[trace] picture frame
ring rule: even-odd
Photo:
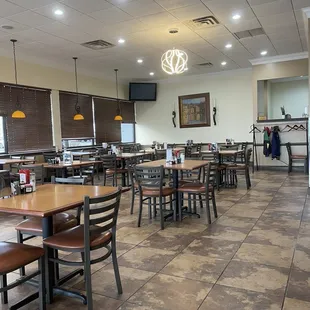
[[[179,116],[180,128],[208,127],[211,126],[210,109],[210,93],[200,93],[198,94],[194,94],[182,96],[178,96],[179,104]]]

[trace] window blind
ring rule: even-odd
[[[78,104],[80,107],[80,113],[84,116],[84,120],[79,121],[75,121],[73,118],[76,113],[75,109],[76,99],[76,95],[71,93],[63,92],[59,93],[60,106],[61,126],[62,134],[62,138],[75,138],[90,137],[94,137],[93,123],[92,102],[92,97],[87,95],[79,95],[79,99]]]
[[[6,116],[7,120],[7,134],[8,152],[15,152],[33,150],[42,150],[51,149],[53,146],[52,125],[51,110],[50,91],[30,89],[0,84],[0,114]],[[26,119],[13,119],[11,116],[16,109],[16,100],[18,99],[21,105],[21,109],[26,115]]]

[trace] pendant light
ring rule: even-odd
[[[74,62],[75,66],[75,76],[76,92],[76,102],[75,106],[76,114],[75,114],[73,119],[76,121],[84,120],[84,116],[80,113],[80,106],[78,104],[79,97],[78,94],[78,89],[77,72],[77,57],[73,57]]]
[[[19,97],[17,95],[16,104],[16,109],[12,114],[12,118],[21,119],[25,118],[26,117],[25,113],[21,110],[21,105],[19,101]],[[15,77],[15,81],[16,85],[18,84],[17,81],[17,74],[16,57],[16,50],[15,45],[17,41],[18,40],[13,39],[9,40],[12,42],[13,46],[13,51],[14,65]]]
[[[117,105],[116,116],[114,118],[115,121],[122,121],[123,119],[121,115],[120,102],[119,103],[118,87],[118,69],[114,69],[116,78],[116,89],[117,101]]]

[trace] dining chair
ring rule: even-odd
[[[139,206],[138,227],[142,226],[141,225],[143,205],[148,205],[149,217],[151,220],[152,216],[152,206],[154,215],[155,217],[157,213],[156,207],[159,206],[161,229],[164,229],[164,208],[168,203],[170,206],[170,213],[172,210],[174,220],[176,220],[176,206],[173,206],[175,201],[173,197],[175,193],[175,189],[171,187],[164,187],[164,170],[163,166],[152,167],[144,166],[138,166],[134,167],[134,172],[139,192]],[[156,201],[157,197],[159,202]],[[168,201],[165,199],[168,197]]]
[[[8,242],[0,242],[0,284],[1,304],[8,304],[9,298],[8,291],[38,276],[39,276],[39,287],[38,292],[36,292],[13,305],[9,309],[14,310],[19,309],[36,299],[39,298],[39,310],[46,310],[45,293],[45,277],[44,254],[44,250],[39,247]],[[38,270],[27,276],[21,278],[12,283],[8,284],[7,279],[8,274],[38,260]]]
[[[32,160],[32,162],[26,162],[29,164],[35,164],[36,160],[36,157],[34,156],[24,156],[23,160],[24,159],[28,160]]]
[[[218,218],[216,204],[215,193],[214,189],[218,171],[217,169],[218,165],[217,163],[209,162],[203,169],[203,183],[198,182],[194,183],[188,183],[181,185],[178,189],[179,203],[178,210],[180,222],[182,219],[182,206],[184,201],[188,199],[188,206],[190,214],[191,212],[191,203],[194,202],[194,213],[192,214],[197,214],[196,205],[197,200],[203,208],[203,201],[205,201],[206,205],[208,223],[211,224],[210,200],[212,200],[212,204],[215,218]],[[188,194],[186,199],[184,194]]]
[[[15,170],[13,171],[18,172],[19,166],[21,164],[16,163],[18,164],[10,164],[10,169],[11,171]],[[24,158],[22,155],[17,156],[13,155],[12,156],[11,154],[10,159],[13,159],[20,160]]]
[[[289,162],[288,167],[288,173],[292,172],[293,165],[293,161],[304,161],[305,167],[307,163],[306,162],[307,156],[305,155],[294,155],[292,154],[292,150],[291,143],[286,143],[286,147],[288,154],[288,158]]]
[[[43,240],[43,242],[46,253],[49,248],[58,251],[59,250],[70,253],[81,253],[81,261],[56,258],[52,257],[46,257],[46,261],[51,261],[57,264],[68,266],[80,266],[84,267],[84,273],[86,290],[87,306],[87,310],[93,310],[92,286],[91,275],[91,265],[101,262],[105,260],[112,255],[112,259],[118,292],[118,294],[122,294],[122,286],[119,271],[116,252],[116,230],[117,220],[121,196],[121,189],[119,188],[115,193],[101,197],[91,198],[87,196],[84,197],[84,224],[56,234]],[[91,252],[102,248],[106,249],[101,256],[94,259],[91,258]]]
[[[166,158],[166,150],[164,149],[155,149],[155,160],[167,159]]]
[[[117,186],[117,179],[118,175],[123,175],[124,173],[127,177],[127,183],[129,183],[129,176],[128,169],[119,168],[117,164],[117,158],[115,154],[111,154],[113,155],[104,155],[100,157],[100,158],[102,162],[103,171],[104,185],[105,187],[107,179],[112,179],[112,184],[113,186]]]
[[[250,162],[252,153],[252,149],[248,149],[245,154],[245,163],[243,164],[239,164],[235,163],[229,164],[226,167],[226,172],[225,185],[227,186],[229,181],[229,177],[230,175],[233,179],[232,180],[232,184],[234,184],[234,180],[236,180],[236,186],[235,184],[236,187],[238,182],[237,175],[240,174],[244,174],[246,179],[246,183],[247,189],[250,189],[251,185],[250,175],[249,170],[250,172]]]
[[[18,224],[15,228],[17,232],[17,242],[21,244],[28,240],[38,236],[42,236],[43,234],[42,222],[41,218],[31,217]],[[77,208],[76,215],[65,212],[56,214],[53,219],[53,232],[56,233],[76,226],[80,224],[81,207]],[[62,178],[56,178],[52,175],[51,184],[68,184],[85,185],[85,179],[83,178],[78,179]],[[23,266],[20,270],[21,277],[25,275],[25,269]]]
[[[96,167],[95,162],[94,164],[87,166],[81,166],[79,170],[77,171],[78,173],[79,174],[68,177],[68,179],[78,179],[83,178],[85,179],[85,183],[83,184],[87,184],[89,183],[92,185],[94,185],[94,179]],[[81,160],[84,161],[94,161],[97,159],[93,158],[81,157]]]

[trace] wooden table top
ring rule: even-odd
[[[138,157],[146,155],[146,153],[142,153],[138,152],[139,153],[122,153],[118,155],[117,156],[118,159],[124,159]]]
[[[78,161],[74,161],[70,164],[65,164],[61,162],[60,164],[55,164],[43,163],[44,168],[49,169],[61,169],[69,167],[75,167],[86,166],[90,166],[95,164],[102,163],[101,161],[96,161],[98,160],[92,161],[82,161],[76,160]]]
[[[89,196],[92,198],[113,193],[117,191],[117,187],[101,186],[79,185],[46,184],[44,185],[38,186],[36,192],[20,195],[5,199],[0,199],[0,212],[1,212],[26,216],[45,217],[69,210],[83,205],[84,196]]]
[[[0,159],[0,163],[1,165],[8,164],[18,164],[27,163],[34,162],[34,160],[32,159],[9,159],[3,158],[5,159]]]
[[[194,152],[190,153],[193,155],[206,154],[215,154],[217,153],[223,155],[235,155],[235,154],[243,152],[242,150],[226,150],[214,151],[208,150],[204,150],[200,152]]]
[[[198,169],[208,164],[208,161],[204,160],[185,160],[184,163],[178,164],[174,164],[174,165],[166,163],[166,161],[164,158],[163,160],[159,160],[143,163],[136,166],[151,167],[155,167],[162,166],[166,169],[175,170],[193,170]]]

